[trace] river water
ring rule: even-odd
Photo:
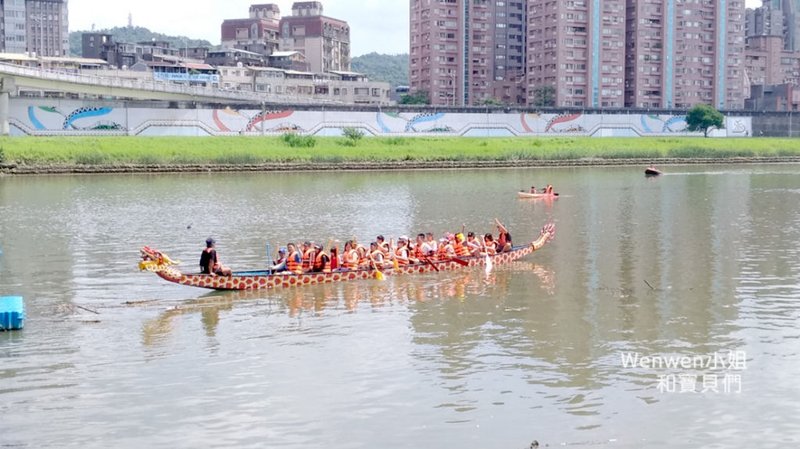
[[[798,327],[800,291],[800,165],[718,166],[668,167],[665,176],[646,180],[641,168],[575,168],[514,170],[24,177],[0,179],[0,295],[24,295],[29,316],[24,331],[0,333],[0,447],[42,447],[433,448],[527,448],[533,440],[552,446],[630,448],[796,447],[800,441],[800,331]],[[375,280],[250,293],[216,293],[172,284],[136,269],[139,248],[149,244],[182,261],[185,270],[194,271],[205,237],[215,236],[222,261],[236,269],[262,268],[267,241],[275,248],[289,240],[370,239],[380,233],[390,236],[461,229],[489,232],[495,216],[507,223],[517,243],[529,242],[548,220],[557,224],[557,239],[540,251],[512,265]],[[562,195],[554,203],[516,199],[517,189],[551,182]]]

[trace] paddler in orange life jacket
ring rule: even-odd
[[[286,270],[294,274],[302,274],[302,257],[296,247],[295,243],[287,243],[287,253],[288,253],[286,265]]]
[[[331,273],[331,259],[325,252],[321,245],[314,245],[314,260],[312,264],[312,272],[319,273]]]
[[[302,246],[302,268],[305,273],[311,271],[314,257],[314,247],[310,241],[305,241]]]
[[[353,240],[353,245],[358,255],[358,264],[359,268],[368,268],[370,264],[369,255],[369,249],[357,242],[357,240]]]
[[[401,236],[398,240],[398,244],[396,249],[394,252],[395,258],[400,266],[405,266],[410,264],[411,262],[409,255],[408,246],[408,238],[405,236]]]
[[[465,238],[463,233],[459,233],[455,235],[454,249],[457,257],[464,257],[470,255],[469,250],[466,245]]]
[[[372,242],[370,245],[370,251],[369,258],[371,263],[373,267],[378,269],[390,267],[391,263],[387,265],[386,259],[383,252],[379,247],[377,242]]]
[[[278,258],[274,260],[272,265],[270,266],[270,270],[274,273],[279,273],[283,272],[287,270],[287,250],[284,246],[278,250]]]
[[[476,256],[480,254],[482,247],[481,242],[476,238],[475,233],[470,231],[467,235],[467,239],[466,246],[468,251],[470,255]]]
[[[446,233],[445,236],[439,244],[439,248],[437,253],[438,259],[448,259],[456,256],[455,248],[454,244],[455,240],[455,235],[451,233]]]
[[[435,256],[438,250],[438,244],[434,237],[433,233],[429,232],[426,235],[425,247],[424,245],[423,250],[429,258]]]
[[[378,235],[376,238],[376,242],[378,246],[378,249],[382,251],[384,253],[384,257],[390,253],[390,246],[385,240],[383,235]]]
[[[343,258],[342,265],[344,269],[351,270],[358,270],[358,265],[359,259],[357,250],[356,250],[352,241],[346,241],[343,252]]]
[[[421,233],[417,235],[416,241],[414,247],[413,254],[415,259],[420,260],[427,257],[428,255],[425,249],[425,233]]]

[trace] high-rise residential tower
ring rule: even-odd
[[[515,91],[524,87],[525,55],[525,19],[526,9],[524,0],[496,1],[481,0],[410,0],[410,81],[412,90],[428,92],[432,105],[478,105],[493,101],[524,102]]]
[[[530,105],[580,107],[622,107],[624,102],[625,8],[625,0],[572,0],[566,1],[528,0],[528,39],[527,68],[528,100]]]
[[[626,56],[625,61],[626,75],[625,106],[632,107],[688,108],[699,103],[706,103],[720,109],[735,109],[743,107],[745,97],[744,86],[744,0],[727,0],[696,2],[680,0],[627,0]]]
[[[69,55],[68,6],[67,0],[0,0],[0,32],[2,39],[0,39],[0,50],[10,53],[27,53],[45,56],[65,56]]]

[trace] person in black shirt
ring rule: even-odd
[[[215,240],[210,237],[206,241],[206,247],[201,254],[200,265],[201,273],[205,274],[227,276],[231,276],[232,272],[229,268],[224,266],[219,262],[215,247]]]

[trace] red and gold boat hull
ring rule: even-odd
[[[234,272],[232,276],[222,276],[202,274],[184,274],[175,267],[176,263],[160,252],[146,246],[142,251],[142,262],[140,262],[140,269],[153,272],[164,280],[183,285],[216,290],[251,290],[310,285],[375,278],[378,271],[372,268],[348,271],[338,271],[329,273],[283,274],[270,274],[266,272]],[[555,236],[555,225],[549,224],[544,227],[536,240],[527,245],[515,247],[510,251],[487,257],[483,256],[455,258],[444,260],[427,260],[422,263],[382,269],[381,273],[385,276],[416,274],[438,271],[447,271],[485,265],[488,259],[494,264],[507,264],[526,256],[541,248]]]

